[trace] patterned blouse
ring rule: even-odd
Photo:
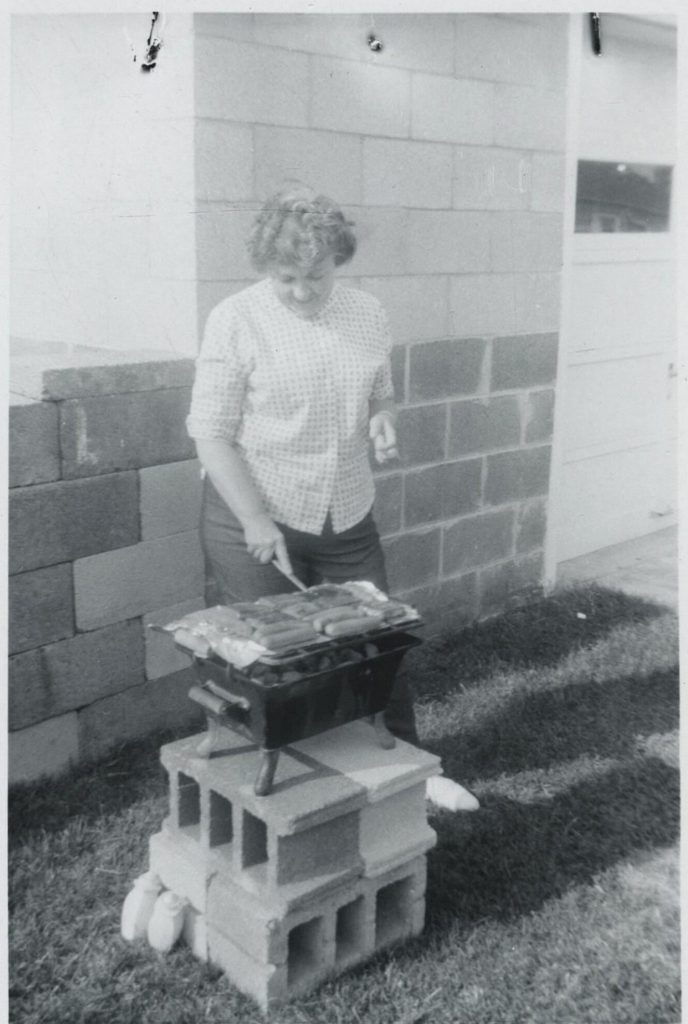
[[[335,533],[351,528],[367,514],[374,499],[374,485],[368,457],[369,400],[393,398],[390,363],[391,339],[387,318],[378,300],[370,294],[336,284],[325,306],[312,318],[300,318],[281,303],[267,279],[223,300],[210,314],[199,354],[187,428],[193,439],[221,439],[234,444],[242,454],[267,511],[277,521],[304,532],[320,534],[329,510]]]

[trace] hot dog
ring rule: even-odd
[[[381,625],[383,620],[381,615],[373,614],[368,614],[354,618],[349,618],[331,622],[325,626],[324,631],[328,636],[334,637],[338,637],[361,633],[377,628]]]

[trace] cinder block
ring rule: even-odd
[[[448,278],[442,275],[421,276],[365,277],[362,281],[362,288],[374,294],[381,302],[388,314],[393,338],[397,342],[402,342],[446,337],[448,333]],[[403,401],[403,393],[397,392],[397,401]]]
[[[548,272],[560,270],[562,263],[563,232],[562,215],[558,213],[542,213],[522,211],[493,213],[488,227],[491,268],[497,273],[519,272]]]
[[[65,563],[58,565],[39,569],[9,577],[9,654],[35,648],[48,643],[74,635],[74,607],[71,564]]]
[[[361,139],[356,135],[269,126],[255,125],[255,137],[256,195],[266,198],[288,178],[317,183],[318,190],[333,197],[338,203],[359,205],[362,200]]]
[[[490,215],[485,213],[459,210],[413,210],[409,210],[409,243],[407,260],[408,270],[413,274],[459,274],[484,272],[490,268]]]
[[[375,926],[375,949],[379,950],[398,943],[422,931],[424,920],[424,900],[427,878],[426,858],[423,856],[364,882],[367,899],[374,902]]]
[[[248,125],[221,122],[216,120],[208,121],[198,118],[195,123],[195,147],[196,198],[202,201],[245,201],[253,198],[253,174],[254,160],[252,128]]]
[[[60,407],[60,435],[62,450],[62,475],[66,479],[93,475],[192,458],[194,454],[192,443],[186,432],[185,422],[190,400],[190,388],[173,388],[162,390],[84,398],[64,401]]]
[[[256,280],[257,274],[251,264],[246,247],[246,241],[256,214],[255,204],[248,208],[219,208],[213,204],[207,205],[199,204],[199,209],[195,216],[197,266],[198,280],[208,282],[229,280]]]
[[[46,344],[23,340],[20,347],[11,351],[11,376],[19,393],[56,401],[102,395],[110,395],[188,387],[192,385],[194,369],[193,360],[165,350],[138,348],[130,350],[100,348],[86,345],[52,342]]]
[[[531,209],[544,212],[562,212],[564,207],[565,176],[566,170],[565,157],[559,154],[541,153],[534,153],[532,157],[532,184]]]
[[[452,75],[454,68],[453,48],[454,42],[453,15],[434,12],[428,18],[428,12],[413,13],[405,9],[402,18],[396,13],[375,15],[375,29],[384,43],[383,51],[375,54],[375,64],[385,64],[443,75]]]
[[[469,459],[456,462],[450,462],[406,474],[404,484],[404,525],[408,527],[439,520],[452,518],[475,510],[480,505],[482,467],[482,459]]]
[[[487,455],[487,473],[484,489],[484,502],[489,505],[498,505],[548,493],[550,462],[550,446],[540,447]]]
[[[508,557],[512,553],[513,543],[514,509],[508,508],[462,519],[445,528],[442,563],[442,570],[444,574],[458,573]]]
[[[141,539],[146,540],[155,537],[166,536],[196,529],[199,525],[202,491],[199,460],[187,460],[139,470],[140,491]]]
[[[140,621],[134,620],[83,634],[16,655],[9,660],[9,720],[11,729],[21,729],[42,720],[52,718],[144,681],[143,644]]]
[[[183,602],[153,611],[143,616],[145,655],[145,675],[149,680],[172,674],[189,666],[189,655],[176,648],[170,635],[150,628],[151,624],[164,625],[191,612],[203,608],[205,604],[203,595],[199,594],[195,597]]]
[[[46,483],[12,490],[9,497],[9,560],[11,573],[22,572],[133,544],[139,540],[138,486],[135,473],[127,472],[75,480]]]
[[[565,94],[526,86],[498,84],[494,87],[494,143],[499,146],[552,151],[563,151],[565,144],[566,106]]]
[[[364,207],[352,211],[356,224],[358,247],[352,265],[353,271],[360,276],[383,276],[404,275],[408,273],[407,253],[409,248],[408,223],[408,210],[390,207]]]
[[[135,686],[97,701],[78,711],[79,751],[81,759],[96,758],[122,743],[144,736],[150,732],[184,726],[191,729],[200,725],[201,717],[196,706],[188,697],[188,691],[194,682],[193,673],[187,669],[172,676]]]
[[[505,397],[479,401],[467,401],[452,403],[449,407],[448,455],[457,456],[519,445],[521,434],[521,418],[518,398],[514,396]]]
[[[510,608],[536,599],[541,596],[544,566],[542,552],[537,552],[523,558],[507,562],[481,570],[479,574],[479,613],[481,617],[496,614]]]
[[[557,46],[553,54],[554,33],[550,30],[546,33],[541,32],[542,22],[550,19],[552,15],[525,17],[518,20],[491,15],[462,14],[457,16],[456,47],[456,74],[468,78],[485,79],[497,82],[508,82],[537,85],[541,89],[563,88],[563,69],[566,65],[566,53]]]
[[[560,330],[561,305],[561,273],[552,273],[520,274],[514,275],[513,281],[514,291],[514,325],[513,332],[525,333],[555,332]],[[500,330],[493,332],[500,335],[512,332]]]
[[[437,843],[436,833],[427,824],[425,783],[421,783],[363,807],[360,822],[360,848],[366,878],[374,878],[402,865],[424,854]]]
[[[526,151],[476,147],[457,147],[454,152],[453,205],[455,209],[500,210],[511,210],[528,209],[531,197],[531,156]]]
[[[522,505],[518,511],[516,530],[516,553],[520,554],[543,546],[545,541],[547,521],[547,508],[546,501],[542,500]]]
[[[471,274],[451,277],[450,282],[449,315],[451,333],[456,336],[508,334],[516,331],[516,276],[508,274]]]
[[[204,580],[204,564],[197,531],[191,531],[167,537],[154,538],[129,547],[86,557],[74,562],[75,603],[77,627],[81,630],[87,630],[147,613],[153,609],[175,604],[203,592]]]
[[[72,712],[11,733],[8,738],[8,780],[10,785],[26,782],[33,782],[44,776],[55,776],[67,769],[72,762],[78,759],[77,724],[77,715]]]
[[[273,884],[280,885],[312,879],[320,875],[329,875],[343,869],[358,868],[360,864],[359,843],[359,812],[355,811],[330,820],[312,828],[292,835],[282,836],[272,834],[268,854],[268,877],[272,876]]]
[[[372,138],[364,138],[362,142],[363,152],[363,204],[378,206],[390,205],[415,208],[446,209],[451,206],[452,182],[452,147],[422,142]]]
[[[375,479],[376,496],[374,510],[374,516],[380,535],[385,536],[397,532],[401,526],[403,479],[402,474],[393,474],[377,475]]]
[[[315,56],[311,58],[311,127],[376,136],[406,137],[409,131],[410,119],[410,73],[405,70]],[[277,117],[255,119],[276,121]],[[369,101],[374,94],[376,103]]]
[[[265,1012],[271,1007],[287,999],[289,992],[287,981],[287,965],[264,964],[255,960],[215,929],[207,927],[208,959],[225,973],[233,984],[242,992],[252,998]]]
[[[401,596],[419,609],[426,622],[437,628],[445,626],[456,629],[466,626],[475,621],[477,614],[477,576],[472,572],[445,579],[440,579],[428,585],[414,588],[404,592]]]
[[[31,400],[18,395],[10,395],[8,452],[9,464],[9,484],[10,488],[57,480],[60,474],[57,407],[54,403]]]
[[[555,394],[554,390],[545,390],[528,393],[526,403],[525,426],[525,436],[524,440],[528,443],[550,441],[552,437],[553,429],[554,406]]]
[[[194,81],[196,117],[221,119],[243,123],[284,124],[294,126],[306,126],[308,97],[308,57],[304,54],[220,38],[212,38],[200,35],[195,41]],[[270,75],[265,74],[266,67],[270,67]]]
[[[491,377],[491,391],[497,391],[550,384],[555,381],[557,368],[558,337],[555,333],[496,338],[493,342]]]
[[[360,890],[360,881],[357,879],[327,894],[325,898],[284,916],[269,900],[257,898],[245,892],[226,875],[214,875],[209,881],[207,923],[209,928],[223,935],[259,963],[279,965],[286,964],[289,958],[289,936],[291,931],[316,917],[322,920],[321,940],[332,945],[334,938],[336,909],[342,904],[356,897]]]
[[[486,343],[481,338],[461,338],[414,345],[409,348],[409,397],[411,402],[425,401],[457,395],[475,394],[480,386]]]
[[[400,456],[403,465],[407,467],[438,461],[444,458],[446,450],[447,406],[443,403],[400,409],[397,426]]]
[[[438,75],[418,73],[413,76],[412,87],[411,138],[433,141],[470,144],[489,144],[493,142],[494,128],[495,87],[491,83],[454,79]]]
[[[171,890],[179,896],[188,900],[194,910],[204,915],[208,908],[207,892],[209,877],[206,864],[200,854],[200,846],[195,853],[192,844],[181,842],[179,836],[164,830],[151,835],[149,842],[149,869],[159,877],[164,887]]]
[[[440,529],[434,528],[429,530],[408,532],[382,541],[385,551],[390,590],[394,593],[432,581],[438,576],[439,567]]]

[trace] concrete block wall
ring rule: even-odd
[[[212,306],[254,279],[243,242],[257,206],[284,178],[299,178],[339,200],[357,225],[359,250],[341,278],[376,294],[388,311],[395,341],[393,367],[400,414],[400,465],[377,473],[377,516],[387,554],[391,589],[411,599],[429,617],[456,625],[494,613],[535,593],[542,584],[553,410],[557,376],[566,109],[567,15],[548,14],[384,14],[372,19],[384,50],[373,54],[366,44],[372,17],[361,14],[200,14],[195,16],[196,224],[199,333]]]
[[[191,360],[140,351],[128,357],[95,349],[53,347],[49,352],[23,342],[11,360],[9,536],[9,782],[25,781],[62,770],[72,761],[101,755],[115,744],[155,729],[198,719],[186,694],[191,684],[189,662],[146,626],[203,605],[204,571],[197,531],[200,499],[199,467],[183,427],[193,370]]]

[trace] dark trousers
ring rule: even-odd
[[[329,517],[321,534],[317,535],[297,531],[283,524],[277,524],[284,535],[294,574],[309,587],[321,582],[342,583],[354,580],[368,580],[385,592],[388,588],[383,551],[373,517],[370,511],[358,524],[342,533],[334,534]],[[238,601],[253,601],[262,596],[293,591],[294,587],[273,565],[260,563],[247,551],[242,527],[207,477],[204,484],[201,524],[201,538],[208,569],[219,591],[220,601],[228,604]],[[419,745],[412,702],[406,682],[397,676],[385,715],[387,726],[396,736],[415,745]]]

